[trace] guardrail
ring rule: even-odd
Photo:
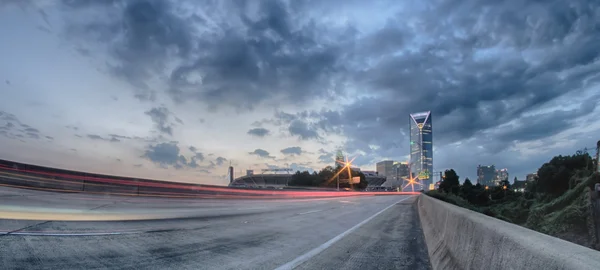
[[[433,269],[572,269],[585,270],[599,269],[600,263],[600,252],[510,223],[444,202],[426,195],[420,195],[418,199],[418,210]]]
[[[90,173],[55,170],[51,168],[43,168],[39,170],[33,168],[9,166],[0,163],[0,179],[0,186],[35,189],[44,191],[67,192],[78,192],[132,196],[150,196],[192,198],[223,198],[246,199],[258,198],[265,199],[321,197],[342,196],[377,195],[385,195],[377,193],[371,194],[363,192],[341,192],[333,190],[298,189],[276,190],[245,189],[220,186],[182,183],[111,176],[96,175]]]

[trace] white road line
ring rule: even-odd
[[[414,197],[410,196],[394,203],[361,222],[344,232],[340,234],[321,245],[315,248],[291,261],[275,269],[276,270],[285,270],[292,269],[298,266],[312,258],[331,246],[335,243],[354,231],[374,218],[385,211],[397,204],[412,197]]]
[[[96,236],[115,235],[130,234],[141,233],[139,232],[116,232],[94,233],[53,233],[31,232],[0,232],[0,234],[7,235],[16,235],[37,236]]]
[[[313,213],[324,211],[323,209],[321,210],[314,210],[301,213],[296,214],[298,215],[301,215]]]

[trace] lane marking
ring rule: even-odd
[[[7,232],[3,234],[6,235],[15,235],[36,236],[97,236],[116,235],[131,234],[142,233],[140,232],[115,232],[93,233],[49,233],[27,232]]]
[[[304,254],[289,262],[275,269],[276,270],[285,270],[292,269],[302,264],[331,246],[341,239],[354,231],[360,227],[373,219],[377,216],[399,203],[415,196],[410,196],[400,200],[388,206],[382,210],[373,215],[333,238],[328,241]]]
[[[314,210],[301,213],[296,214],[298,215],[301,215],[313,213],[324,211],[324,209],[320,210]]]

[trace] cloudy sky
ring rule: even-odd
[[[556,154],[569,154],[585,147],[593,147],[600,138],[600,121],[597,107],[600,95],[600,2],[591,0],[503,1],[449,0],[361,1],[342,0],[320,1],[73,0],[1,0],[0,11],[0,158],[77,170],[196,183],[227,184],[225,176],[230,161],[238,173],[243,170],[282,167],[319,169],[332,163],[336,148],[342,148],[364,169],[374,169],[374,163],[384,159],[407,160],[409,112],[432,111],[434,139],[434,171],[455,168],[461,177],[475,178],[477,164],[495,164],[521,179]]]

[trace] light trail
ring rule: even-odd
[[[296,198],[327,197],[340,197],[361,196],[384,195],[409,195],[414,193],[399,192],[389,193],[384,192],[330,191],[315,191],[271,190],[267,191],[261,190],[252,190],[212,186],[172,183],[155,183],[150,180],[144,180],[138,181],[102,178],[98,177],[79,176],[57,173],[42,172],[30,170],[20,170],[3,166],[2,170],[9,170],[14,172],[0,172],[0,175],[9,175],[13,181],[20,181],[36,183],[59,183],[73,186],[78,185],[82,185],[82,183],[74,183],[68,180],[45,178],[37,175],[43,175],[51,177],[57,177],[79,181],[85,181],[85,186],[90,186],[116,189],[123,188],[123,189],[136,187],[161,188],[176,190],[198,192],[198,194],[170,191],[156,191],[150,190],[141,192],[144,194],[134,194],[131,192],[98,192],[92,191],[49,188],[31,187],[7,184],[0,184],[1,186],[30,189],[44,191],[53,191],[75,193],[105,194],[125,196],[142,196],[166,198],[227,199],[263,199],[266,197],[275,199]],[[22,174],[24,173],[36,174],[34,175]],[[343,171],[341,169],[336,176]]]

